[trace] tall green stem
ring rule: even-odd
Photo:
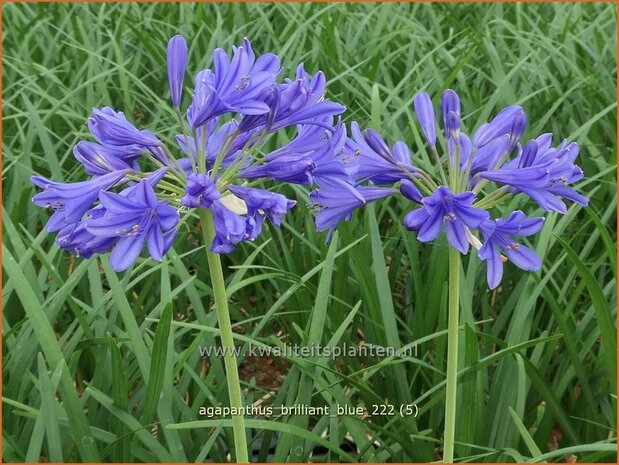
[[[457,376],[458,362],[458,337],[459,315],[460,260],[460,252],[450,246],[449,251],[449,288],[448,331],[448,344],[447,367],[446,392],[446,406],[444,436],[444,440],[443,463],[453,463],[456,415]]]
[[[207,256],[213,291],[214,300],[221,337],[229,398],[231,407],[238,412],[243,405],[231,323],[222,266],[219,254],[210,252],[209,248],[214,236],[214,226],[211,211],[204,209],[199,209],[199,213],[204,242],[207,248]],[[236,459],[237,463],[249,463],[244,420],[244,416],[237,414],[231,416],[233,429]]]

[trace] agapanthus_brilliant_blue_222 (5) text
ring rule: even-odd
[[[110,264],[115,271],[124,271],[134,263],[145,247],[153,259],[160,260],[173,244],[180,225],[196,208],[210,209],[214,220],[215,237],[209,247],[212,252],[230,253],[239,242],[254,240],[261,232],[266,217],[276,227],[296,202],[279,193],[253,187],[265,179],[310,186],[317,180],[336,178],[346,172],[344,163],[334,155],[334,149],[346,135],[344,125],[336,117],[345,111],[344,105],[325,99],[326,77],[320,70],[310,75],[300,63],[293,78],[283,80],[280,58],[271,52],[256,56],[247,38],[229,54],[219,47],[212,54],[212,67],[197,72],[191,101],[184,116],[180,109],[189,48],[185,39],[177,35],[170,39],[167,50],[167,70],[171,100],[181,129],[176,139],[177,148],[171,149],[150,130],[137,128],[120,112],[108,107],[93,109],[87,124],[95,141],[79,141],[73,149],[75,157],[83,166],[87,180],[69,183],[56,182],[34,175],[31,182],[43,190],[31,199],[36,205],[53,209],[46,226],[48,231],[57,232],[56,243],[60,247],[85,258],[110,251]],[[265,147],[268,139],[277,131],[296,126],[297,136],[292,141],[269,152]]]

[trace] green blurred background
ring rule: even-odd
[[[228,403],[221,359],[201,357],[197,347],[217,343],[206,258],[195,230],[183,229],[174,249],[161,264],[145,258],[124,274],[111,273],[105,256],[86,261],[61,252],[43,229],[48,213],[31,205],[33,172],[68,182],[85,177],[70,152],[75,142],[89,137],[85,121],[93,107],[109,105],[171,143],[178,130],[169,104],[165,65],[167,38],[181,32],[190,42],[188,77],[210,64],[210,54],[215,47],[229,48],[248,36],[257,53],[272,51],[280,55],[288,77],[300,61],[310,73],[322,69],[328,77],[328,97],[348,105],[344,120],[379,130],[389,141],[404,140],[413,148],[414,163],[431,167],[410,107],[413,95],[423,89],[435,96],[450,86],[462,97],[463,127],[469,131],[509,104],[522,104],[529,118],[525,139],[547,131],[581,144],[579,163],[587,176],[577,187],[592,200],[588,208],[573,206],[565,217],[552,214],[531,244],[545,263],[541,272],[527,273],[507,264],[501,288],[488,292],[484,267],[475,256],[465,257],[456,457],[462,461],[544,461],[615,462],[616,454],[616,10],[611,3],[508,4],[256,4],[30,4],[4,3],[2,28],[3,280],[3,457],[6,462],[67,461],[229,461],[231,431],[218,423],[195,425],[200,407]],[[240,357],[245,403],[336,405],[418,404],[419,418],[392,416],[302,417],[255,419],[249,432],[253,461],[357,461],[420,462],[440,460],[444,409],[447,250],[444,240],[422,245],[400,223],[410,206],[396,198],[359,211],[340,231],[328,257],[324,234],[315,233],[305,190],[293,189],[300,202],[283,224],[224,258],[238,344],[373,344],[398,347],[413,343],[418,357],[322,359],[318,360]],[[169,299],[175,304],[172,331],[164,346],[152,346],[158,318]],[[155,423],[141,422],[149,390],[159,393]],[[536,214],[536,206],[518,198],[500,208],[502,214],[519,207]],[[159,383],[149,382],[151,365],[166,366]],[[324,319],[322,334],[309,334],[310,323]]]

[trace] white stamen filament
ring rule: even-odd
[[[239,215],[246,215],[248,211],[246,203],[241,199],[231,193],[226,194],[228,195],[223,196],[220,200],[223,205],[230,210],[235,213]]]
[[[482,246],[482,244],[480,240],[470,231],[468,227],[465,226],[465,234],[469,243],[477,250],[479,251]]]

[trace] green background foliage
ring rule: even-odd
[[[164,50],[168,37],[181,32],[190,42],[189,77],[209,64],[214,47],[229,48],[248,36],[257,52],[273,51],[281,55],[287,77],[301,61],[311,73],[321,68],[328,75],[328,96],[349,106],[343,120],[377,128],[390,142],[401,138],[413,148],[414,163],[433,171],[410,107],[414,93],[423,89],[435,96],[450,86],[462,96],[463,126],[469,131],[508,104],[521,104],[530,118],[525,138],[549,131],[582,145],[579,163],[587,176],[578,189],[592,199],[589,209],[573,206],[565,216],[550,214],[542,231],[529,242],[543,259],[543,270],[528,274],[507,263],[501,288],[488,292],[484,265],[474,256],[464,257],[456,457],[470,461],[563,461],[573,454],[579,462],[616,461],[616,92],[616,14],[611,4],[3,4],[3,172],[3,453],[5,461],[226,461],[232,445],[229,422],[199,417],[199,407],[228,403],[222,359],[200,356],[199,346],[218,344],[204,249],[194,228],[185,228],[162,264],[143,257],[129,272],[115,274],[104,257],[83,261],[60,251],[42,227],[49,213],[32,206],[30,177],[34,172],[67,182],[83,179],[82,169],[71,156],[72,145],[89,136],[85,122],[92,107],[110,105],[171,143],[177,130],[168,99]],[[440,459],[444,409],[447,250],[445,239],[422,245],[400,223],[411,204],[394,198],[357,212],[329,247],[314,229],[311,209],[306,206],[307,192],[294,187],[299,203],[279,230],[272,227],[260,239],[223,258],[238,345],[365,344],[416,348],[417,356],[382,358],[240,358],[246,403],[366,406],[418,404],[419,416],[270,417],[248,420],[253,461],[431,461]],[[503,214],[520,206],[533,215],[537,207],[518,197],[500,208]]]

